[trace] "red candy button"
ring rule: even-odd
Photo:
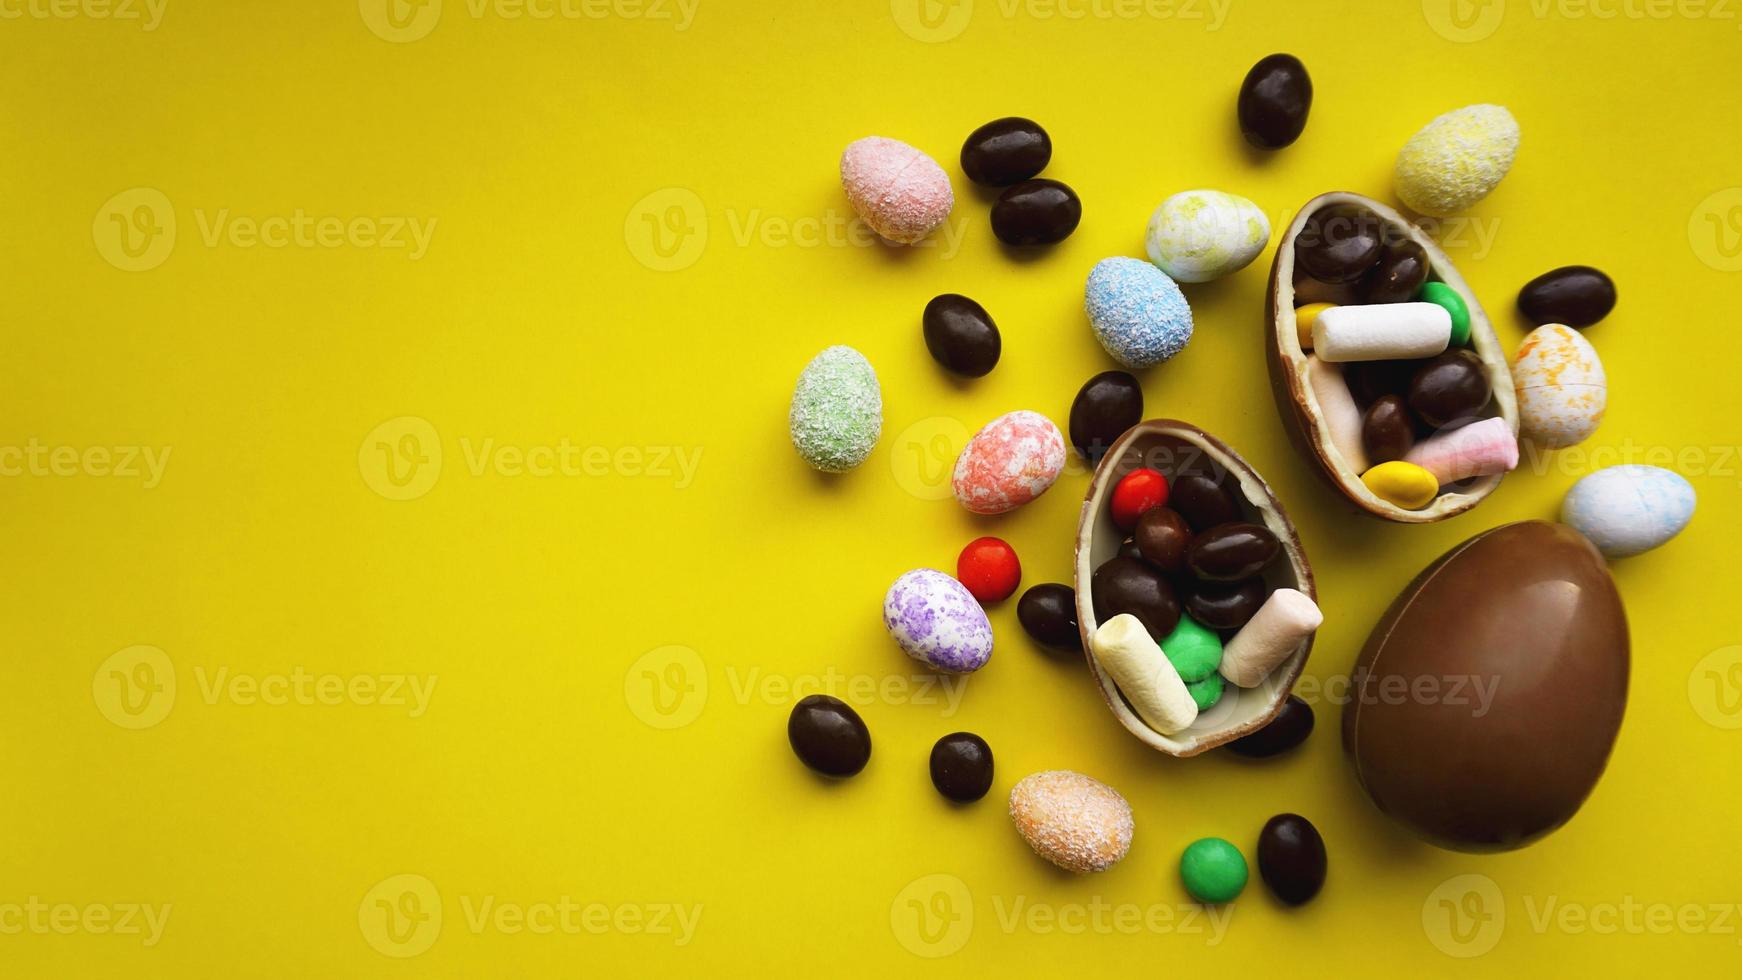
[[[1127,531],[1134,529],[1143,513],[1155,507],[1164,505],[1168,501],[1169,489],[1166,477],[1155,469],[1137,469],[1123,477],[1114,488],[1111,497],[1111,513],[1116,525]]]
[[[1021,566],[1014,549],[1000,538],[988,536],[971,541],[959,555],[957,567],[957,578],[979,602],[986,603],[1002,601],[1014,593],[1021,579]]]

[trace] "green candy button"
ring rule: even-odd
[[[1238,848],[1224,839],[1211,837],[1198,840],[1189,845],[1182,854],[1180,868],[1182,880],[1188,892],[1198,901],[1212,904],[1230,901],[1240,894],[1248,880],[1248,867]]]
[[[1202,681],[1214,674],[1219,665],[1223,651],[1219,635],[1183,614],[1174,630],[1160,641],[1161,648],[1182,679],[1189,685]],[[1200,707],[1207,707],[1200,699]]]
[[[1469,342],[1470,334],[1470,317],[1468,308],[1461,295],[1443,282],[1429,281],[1422,286],[1417,298],[1421,302],[1433,303],[1446,309],[1450,315],[1452,326],[1450,345],[1458,347],[1466,346]]]
[[[1213,673],[1201,680],[1187,684],[1188,692],[1196,703],[1199,711],[1206,711],[1218,703],[1224,692],[1224,680],[1219,673]]]

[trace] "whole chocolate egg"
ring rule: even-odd
[[[1622,720],[1627,695],[1630,649],[1625,611],[1603,558],[1589,541],[1568,526],[1532,520],[1491,529],[1459,545],[1421,573],[1392,604],[1370,636],[1358,660],[1343,726],[1344,743],[1359,782],[1383,812],[1432,844],[1459,851],[1503,851],[1530,844],[1572,819],[1604,771]]]

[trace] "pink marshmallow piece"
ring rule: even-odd
[[[1477,476],[1487,476],[1512,471],[1519,461],[1518,444],[1509,424],[1503,418],[1493,417],[1449,431],[1439,433],[1416,445],[1405,457],[1405,461],[1422,467],[1434,475],[1442,485]]]

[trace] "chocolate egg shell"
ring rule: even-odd
[[[1622,602],[1603,558],[1589,541],[1567,526],[1530,520],[1489,530],[1455,547],[1408,584],[1375,627],[1357,661],[1349,706],[1344,711],[1343,740],[1358,780],[1380,810],[1417,835],[1439,846],[1459,851],[1501,851],[1525,846],[1566,823],[1588,797],[1607,764],[1625,710],[1630,658],[1628,628]]]
[[[1316,588],[1308,560],[1291,520],[1270,487],[1248,462],[1221,441],[1189,423],[1165,419],[1144,421],[1128,430],[1112,447],[1096,469],[1086,496],[1076,544],[1077,613],[1086,651],[1100,622],[1095,609],[1093,573],[1116,554],[1125,536],[1112,519],[1108,502],[1115,484],[1130,471],[1140,467],[1156,468],[1173,480],[1185,468],[1212,469],[1236,497],[1241,520],[1266,527],[1279,540],[1281,553],[1264,569],[1264,584],[1271,588],[1292,588],[1316,599]],[[1133,735],[1158,751],[1181,758],[1196,755],[1262,728],[1280,711],[1310,652],[1313,638],[1309,637],[1259,685],[1201,714],[1191,726],[1169,737],[1147,726],[1092,655],[1086,657],[1091,674],[1114,716]]]
[[[1330,485],[1362,512],[1400,523],[1434,523],[1470,510],[1491,494],[1502,479],[1500,475],[1478,478],[1444,492],[1422,509],[1406,510],[1375,496],[1335,449],[1308,379],[1308,353],[1301,350],[1295,314],[1295,242],[1312,213],[1327,205],[1356,204],[1366,208],[1385,222],[1387,238],[1408,238],[1422,247],[1430,262],[1429,278],[1445,283],[1464,299],[1471,321],[1470,348],[1484,367],[1494,396],[1487,411],[1504,419],[1515,434],[1519,429],[1519,414],[1507,354],[1481,306],[1441,248],[1392,209],[1367,197],[1336,191],[1310,200],[1280,235],[1272,269],[1264,341],[1273,394],[1285,429],[1296,447]]]

